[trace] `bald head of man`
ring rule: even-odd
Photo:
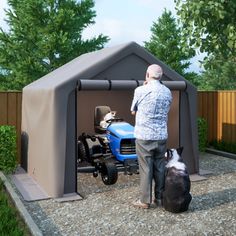
[[[160,80],[163,74],[163,72],[162,68],[158,65],[157,64],[154,64],[150,65],[147,69],[146,76],[146,80],[147,82],[153,79]]]

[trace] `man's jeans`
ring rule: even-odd
[[[142,140],[136,139],[136,151],[138,158],[139,166],[140,180],[141,202],[150,204],[152,201],[152,181],[153,179],[155,184],[154,189],[154,193],[155,199],[161,199],[164,188],[165,176],[165,164],[166,140]]]

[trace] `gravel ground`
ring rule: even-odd
[[[71,236],[78,235],[83,236],[94,235],[98,236],[103,235],[118,235],[122,236],[133,235],[139,236],[160,235],[215,235],[236,235],[236,161],[230,159],[205,153],[200,156],[200,169],[211,171],[213,173],[208,175],[206,180],[192,183],[191,191],[193,198],[188,211],[180,214],[175,214],[168,212],[161,208],[137,209],[131,205],[132,201],[138,199],[139,193],[139,175],[125,176],[120,173],[117,184],[110,186],[105,186],[99,177],[95,178],[88,174],[78,174],[78,192],[84,196],[84,200],[62,203],[52,199],[34,202],[23,202],[35,222],[43,232],[43,235],[67,235]]]

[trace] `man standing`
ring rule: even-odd
[[[163,73],[162,69],[159,65],[153,64],[148,67],[146,74],[146,79],[143,86],[136,88],[134,92],[134,96],[131,107],[131,113],[136,116],[134,133],[136,140],[136,152],[138,157],[140,177],[140,199],[136,202],[133,203],[134,206],[147,209],[152,202],[152,180],[154,179],[155,186],[154,187],[154,204],[160,205],[161,203],[162,193],[164,189],[165,173],[165,157],[167,137],[168,137],[167,128],[168,114],[172,100],[172,95],[170,91],[167,87],[160,83],[161,78]]]

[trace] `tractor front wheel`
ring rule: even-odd
[[[101,172],[101,176],[102,180],[105,185],[111,185],[116,183],[118,178],[118,171],[116,165],[112,163],[103,163],[102,165]]]

